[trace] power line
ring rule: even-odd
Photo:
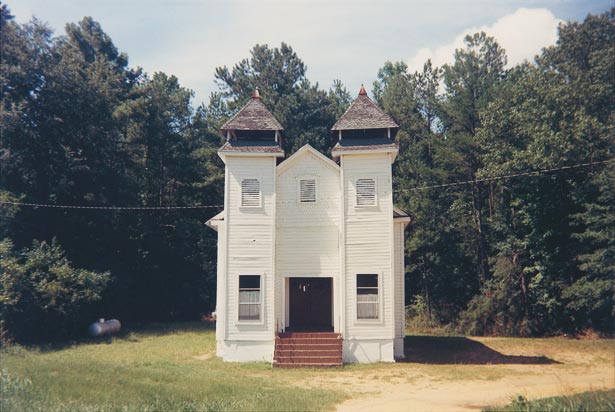
[[[16,206],[48,208],[63,209],[76,209],[99,210],[109,210],[120,211],[127,210],[134,211],[132,210],[145,211],[162,211],[177,210],[198,209],[219,208],[223,208],[223,205],[204,205],[182,206],[170,206],[148,207],[132,207],[110,206],[90,206],[68,205],[46,204],[34,203],[16,202],[0,201],[0,205],[12,205]]]
[[[49,204],[18,202],[0,201],[0,205],[11,205],[23,207],[38,207],[43,208],[66,209],[102,210],[125,211],[160,211],[208,209],[213,208],[223,209],[224,205],[203,205],[181,206],[136,207],[108,206],[90,206]],[[506,179],[523,176],[529,176],[565,170],[585,167],[615,162],[615,158],[601,161],[591,162],[553,168],[535,170],[506,175],[489,177],[478,179],[454,182],[443,184],[424,186],[407,189],[396,190],[395,192],[408,192],[438,188],[442,188]]]
[[[584,167],[608,163],[615,162],[615,159],[601,161],[591,162],[554,168],[536,170],[506,175],[489,177],[478,179],[463,181],[434,185],[417,187],[415,188],[395,190],[395,192],[409,192],[430,189],[472,184],[482,182],[499,180],[523,176],[535,176],[540,174]]]

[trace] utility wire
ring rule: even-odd
[[[540,174],[565,170],[579,168],[608,163],[615,162],[615,159],[593,162],[592,162],[560,167],[523,172],[513,174],[483,178],[471,180],[455,182],[443,184],[424,186],[414,188],[397,190],[394,192],[409,192],[430,189],[472,184],[483,182],[499,180],[523,176],[535,176]]]
[[[195,209],[218,208],[223,208],[223,205],[204,205],[182,206],[171,206],[149,207],[130,207],[108,206],[89,206],[67,205],[48,204],[30,203],[16,202],[0,201],[0,205],[10,205],[30,207],[52,208],[61,209],[78,209],[101,210],[114,210],[118,211],[127,210],[146,210],[157,211],[180,210]]]
[[[29,207],[64,209],[109,210],[120,211],[126,210],[133,211],[162,211],[217,208],[222,209],[224,205],[204,205],[182,206],[137,207],[101,206],[88,206],[47,204],[0,201],[0,205],[9,205]],[[615,162],[615,158],[601,161],[591,162],[553,168],[522,172],[506,175],[463,181],[404,189],[397,190],[394,192],[408,192],[438,188],[443,188],[462,185],[473,184],[481,182],[492,181],[524,176],[538,175],[542,173],[546,173],[579,168]]]

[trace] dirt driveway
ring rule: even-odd
[[[504,405],[519,394],[531,398],[565,394],[596,389],[615,388],[615,340],[577,340],[561,338],[545,339],[473,338],[439,337],[408,337],[406,343],[407,363],[350,366],[336,376],[329,376],[312,386],[335,388],[350,392],[351,398],[338,406],[337,410],[341,412],[412,411],[477,411],[489,405]]]

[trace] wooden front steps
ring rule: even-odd
[[[288,332],[279,334],[276,338],[273,366],[283,368],[310,367],[327,367],[342,366],[342,339],[340,333],[326,332]]]

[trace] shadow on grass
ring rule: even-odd
[[[126,325],[123,324],[119,333],[112,335],[106,335],[98,337],[90,337],[86,335],[84,329],[84,335],[80,337],[60,341],[41,343],[20,343],[23,347],[35,349],[41,352],[52,352],[67,349],[79,345],[84,345],[111,344],[118,340],[132,342],[138,342],[140,338],[165,335],[184,332],[201,332],[215,330],[215,322],[201,321],[184,321],[186,322],[146,323],[130,323]]]
[[[406,336],[404,342],[404,350],[406,358],[402,362],[414,363],[437,364],[465,364],[474,365],[497,364],[557,364],[558,362],[547,357],[543,356],[533,356],[505,355],[481,343],[465,337],[414,336]]]

